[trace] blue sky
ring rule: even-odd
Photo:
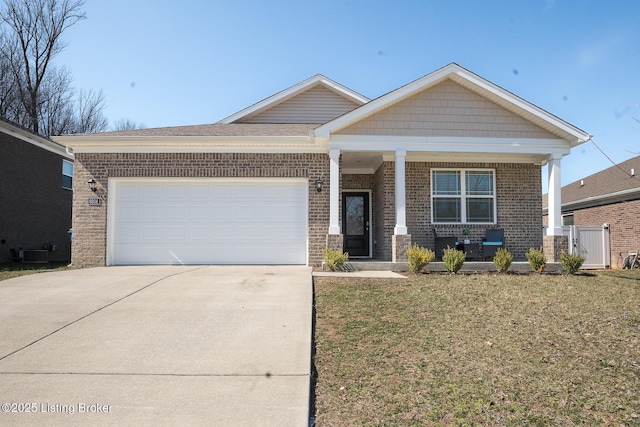
[[[105,91],[107,107],[105,113],[111,121],[127,118],[151,127],[212,123],[311,76],[320,73],[368,97],[375,98],[435,70],[453,61],[595,136],[594,141],[617,163],[640,153],[640,112],[640,1],[511,0],[503,1],[446,0],[396,1],[325,0],[243,1],[88,0],[84,7],[88,17],[65,32],[66,50],[58,56],[56,64],[70,68],[77,88]],[[562,184],[568,184],[612,165],[591,142],[575,148],[562,162]]]

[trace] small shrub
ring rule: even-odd
[[[344,270],[344,265],[348,260],[348,253],[343,253],[341,250],[332,248],[325,248],[323,255],[323,259],[326,267],[331,271]]]
[[[494,257],[493,262],[495,263],[497,270],[501,273],[506,272],[509,268],[513,260],[513,255],[506,250],[502,248],[498,248]]]
[[[466,258],[466,254],[465,253],[454,248],[448,247],[444,252],[442,259],[446,270],[453,273],[457,273],[462,267]]]
[[[435,252],[427,248],[421,247],[414,243],[407,251],[408,263],[409,268],[411,272],[416,273],[420,272],[424,267],[434,260],[435,256]]]
[[[560,262],[564,270],[571,274],[575,274],[580,268],[583,264],[586,259],[578,254],[571,255],[563,250],[560,255]]]
[[[532,269],[538,273],[542,273],[545,269],[547,260],[541,247],[539,250],[531,248],[525,255]]]

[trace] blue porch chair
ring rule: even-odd
[[[493,259],[498,249],[504,247],[504,229],[487,229],[485,237],[482,243],[483,259],[485,260],[489,258]]]

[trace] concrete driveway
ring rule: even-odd
[[[312,297],[311,268],[289,266],[148,266],[144,267],[110,267],[37,274],[0,282],[0,425],[195,425],[228,426],[308,426],[311,345]]]

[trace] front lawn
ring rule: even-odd
[[[0,263],[0,281],[26,275],[44,272],[68,269],[68,262],[51,262],[49,263]]]
[[[580,275],[460,275],[422,274],[403,280],[315,278],[316,339],[316,426],[365,426],[533,425],[640,425],[640,271],[622,272],[584,273]]]

